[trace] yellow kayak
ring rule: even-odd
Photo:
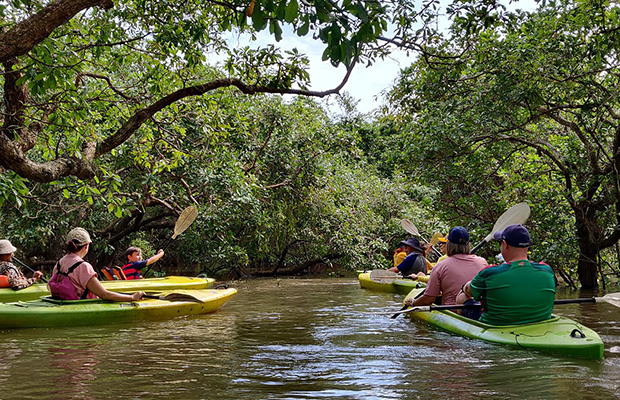
[[[103,286],[107,289],[113,291],[124,291],[128,292],[143,291],[165,291],[175,289],[203,289],[213,287],[215,282],[214,278],[202,278],[178,276],[167,276],[158,278],[149,278],[137,280],[124,280],[102,281]],[[46,283],[39,283],[18,291],[8,288],[0,288],[0,302],[6,303],[10,302],[34,300],[38,299],[42,296],[46,296],[50,294]]]
[[[237,289],[223,289],[177,290],[156,294],[163,299],[148,299],[131,302],[114,302],[97,299],[68,301],[54,300],[48,297],[44,297],[38,300],[22,302],[0,304],[0,329],[94,325],[123,323],[147,320],[158,320],[167,319],[179,316],[203,314],[213,312],[220,308],[236,294]]]

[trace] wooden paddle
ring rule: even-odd
[[[412,222],[407,219],[402,219],[400,223],[403,228],[403,229],[412,235],[415,236],[419,237],[427,243],[431,243],[423,237],[419,232],[417,228]],[[436,254],[441,257],[443,255],[436,248],[432,247]]]
[[[151,295],[147,294],[143,295],[143,298],[156,299],[169,301],[174,302],[187,302],[204,303],[204,301],[194,296],[184,293],[174,293],[174,292],[163,296],[159,295]]]
[[[583,303],[593,303],[606,302],[620,308],[620,292],[616,293],[610,293],[602,297],[583,298],[573,299],[565,299],[555,300],[554,305],[574,304]],[[382,313],[383,315],[390,314],[397,315],[412,312],[423,312],[443,310],[463,309],[469,307],[482,307],[483,304],[477,303],[466,305],[441,305],[419,306],[389,313]]]
[[[197,210],[194,206],[190,206],[184,209],[177,220],[172,237],[167,242],[162,249],[167,248],[170,243],[178,236],[186,230],[193,223],[196,218],[198,214]]]
[[[495,233],[503,230],[510,225],[524,223],[529,218],[530,212],[530,206],[525,202],[521,202],[511,207],[500,216],[493,227],[491,232],[479,243],[472,249],[471,253],[473,254],[486,243],[490,241]]]
[[[393,272],[388,270],[382,269],[376,269],[371,271],[369,276],[372,281],[378,283],[390,283],[398,279],[405,279],[401,274]]]
[[[162,251],[166,249],[174,239],[182,233],[189,228],[196,218],[198,214],[197,210],[194,206],[190,206],[183,210],[176,222],[172,236],[162,248]],[[141,275],[145,278],[150,269],[150,264]]]
[[[149,294],[145,294],[141,297],[148,299],[153,299],[169,301],[174,302],[187,302],[204,303],[204,301],[192,295],[184,293],[180,293],[172,292],[174,293],[169,293],[165,295]],[[133,295],[130,293],[122,293],[120,294]]]
[[[26,268],[32,272],[36,272],[35,270],[30,267],[26,264],[15,257],[13,257],[13,261],[14,260],[23,267]],[[41,280],[45,283],[49,282],[43,276],[39,279]]]

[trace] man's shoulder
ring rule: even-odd
[[[503,264],[495,265],[491,265],[484,268],[479,272],[479,275],[483,277],[487,277],[495,275],[509,271],[511,267],[511,263],[501,263]]]

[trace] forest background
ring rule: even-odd
[[[548,262],[569,286],[596,287],[607,283],[619,274],[620,200],[619,8],[616,3],[602,1],[542,1],[534,12],[509,11],[498,1],[457,0],[445,5],[437,1],[269,0],[230,1],[66,0],[19,0],[0,2],[1,121],[0,146],[0,235],[19,247],[18,258],[47,272],[62,253],[64,236],[75,225],[91,231],[95,242],[88,259],[97,267],[123,263],[122,253],[129,245],[139,245],[148,257],[171,236],[177,215],[190,204],[198,207],[199,215],[192,227],[178,238],[159,265],[163,273],[228,277],[387,268],[396,244],[407,236],[397,222],[408,217],[426,237],[455,225],[466,226],[474,239],[485,237],[496,218],[515,202],[527,201],[533,209],[527,224],[535,241],[531,258]],[[307,57],[295,50],[279,50],[277,46],[230,49],[225,40],[232,31],[254,34],[265,29],[279,42],[284,33],[311,37],[324,48],[323,61],[347,68],[342,83],[331,90],[311,91]],[[402,70],[386,96],[386,106],[371,113],[358,112],[355,100],[345,93],[350,72],[388,56],[395,46],[411,54],[411,65]],[[481,254],[491,259],[499,250],[490,244]],[[438,18],[450,20],[450,28],[439,30]],[[212,54],[224,63],[210,63]]]

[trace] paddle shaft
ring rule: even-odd
[[[405,306],[400,310],[394,313],[393,318],[399,314],[413,312],[419,312],[436,311],[458,309],[464,309],[470,307],[482,307],[482,303],[473,303],[475,304],[463,305],[436,305],[415,307],[407,309],[405,309],[409,306]],[[594,303],[604,301],[604,298],[599,298],[594,297],[590,298],[564,299],[555,300],[554,305],[574,304],[583,303]]]
[[[23,267],[27,268],[29,270],[34,273],[35,272],[37,272],[23,262],[18,259],[15,257],[13,257],[13,261],[14,260]],[[41,277],[40,280],[41,280],[45,283],[49,282],[43,277]]]

